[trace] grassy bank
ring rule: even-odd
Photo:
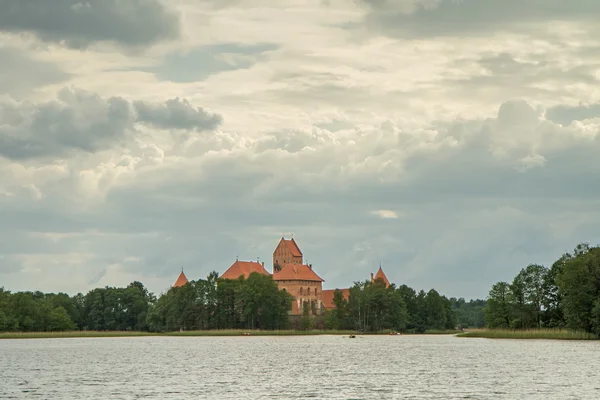
[[[155,332],[119,331],[76,331],[54,332],[0,332],[0,339],[38,339],[61,338],[92,338],[115,337],[163,336],[181,336],[192,337],[197,336],[210,337],[233,336],[295,336],[318,335],[343,335],[356,334],[356,331],[336,330],[312,330],[308,331],[286,330],[265,331],[259,330],[207,330],[203,331],[178,331],[161,333]]]
[[[424,334],[429,335],[439,335],[456,334],[461,333],[464,331],[456,330],[426,330],[424,333]]]
[[[457,337],[476,338],[505,339],[542,339],[565,340],[597,340],[598,336],[585,332],[572,331],[563,329],[542,329],[520,330],[498,329],[479,329],[477,330],[471,330],[458,334]]]
[[[168,332],[163,335],[170,336],[242,336],[246,334],[250,336],[296,336],[319,335],[343,335],[356,334],[356,331],[336,330],[311,330],[307,331],[293,330],[276,330],[272,331],[264,330],[206,330],[202,331],[198,331]]]
[[[64,332],[0,332],[0,339],[30,339],[53,338],[84,338],[107,337],[129,337],[150,336],[154,336],[155,334],[146,332],[128,331],[66,331]]]
[[[389,335],[390,331],[386,330],[377,332],[367,332],[363,333],[350,330],[311,330],[307,331],[293,330],[277,330],[273,331],[253,330],[231,330],[182,331],[178,331],[162,333],[156,333],[129,331],[77,331],[55,332],[0,332],[0,339],[30,339],[61,338],[87,338],[120,337],[157,336],[211,337],[234,336],[297,336],[320,335],[341,335],[341,336],[353,334],[361,335]],[[461,331],[445,330],[428,330],[424,334],[438,335],[441,334],[455,334]],[[416,333],[406,331],[405,335],[411,335]]]

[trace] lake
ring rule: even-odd
[[[360,336],[355,339],[339,336],[240,337],[150,337],[0,340],[0,399],[266,399],[562,399],[600,399],[600,342],[547,341],[543,340],[500,340],[461,338],[450,336]]]

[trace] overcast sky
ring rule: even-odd
[[[222,272],[236,259],[265,261],[269,271],[273,251],[282,235],[292,235],[328,288],[346,287],[376,271],[380,261],[390,281],[426,290],[434,288],[449,296],[485,297],[492,283],[511,278],[528,263],[550,263],[580,242],[600,242],[600,1],[594,0],[247,0],[5,0],[0,2],[0,285],[11,291],[34,290],[74,293],[101,286],[122,286],[138,279],[157,294],[170,287],[183,267],[190,280],[203,277],[213,270]]]

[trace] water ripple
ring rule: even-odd
[[[597,375],[600,364],[600,343],[593,342],[462,339],[449,336],[375,336],[352,340],[336,336],[301,336],[297,337],[164,337],[0,340],[0,399],[22,399],[36,397],[47,399],[163,399],[168,398],[187,399],[451,399],[600,399]]]

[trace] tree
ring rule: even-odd
[[[512,310],[511,300],[512,296],[511,291],[511,286],[505,282],[499,282],[493,285],[488,295],[487,304],[485,311],[485,317],[486,325],[491,328],[508,328],[511,324],[511,308]]]
[[[451,307],[454,311],[456,316],[456,322],[458,326],[463,328],[474,327],[480,328],[485,326],[485,315],[484,310],[487,303],[485,300],[471,300],[467,303],[464,298],[450,298],[449,300]]]
[[[61,306],[54,308],[54,310],[50,313],[50,317],[48,327],[48,331],[61,331],[72,330],[75,328],[75,324],[73,322],[66,309]]]
[[[567,256],[563,258],[563,263],[556,277],[558,293],[561,297],[563,313],[568,328],[600,334],[600,328],[598,324],[598,300],[600,296],[600,247],[591,248],[586,244],[580,244],[575,249],[573,256]]]
[[[562,327],[566,325],[562,308],[562,297],[559,292],[557,278],[570,256],[571,255],[565,254],[553,264],[544,277],[543,284],[544,296],[542,305],[544,310],[542,317],[543,325],[550,328],[555,328]]]
[[[432,288],[426,295],[424,299],[426,329],[443,330],[447,327],[446,305],[439,293]]]

